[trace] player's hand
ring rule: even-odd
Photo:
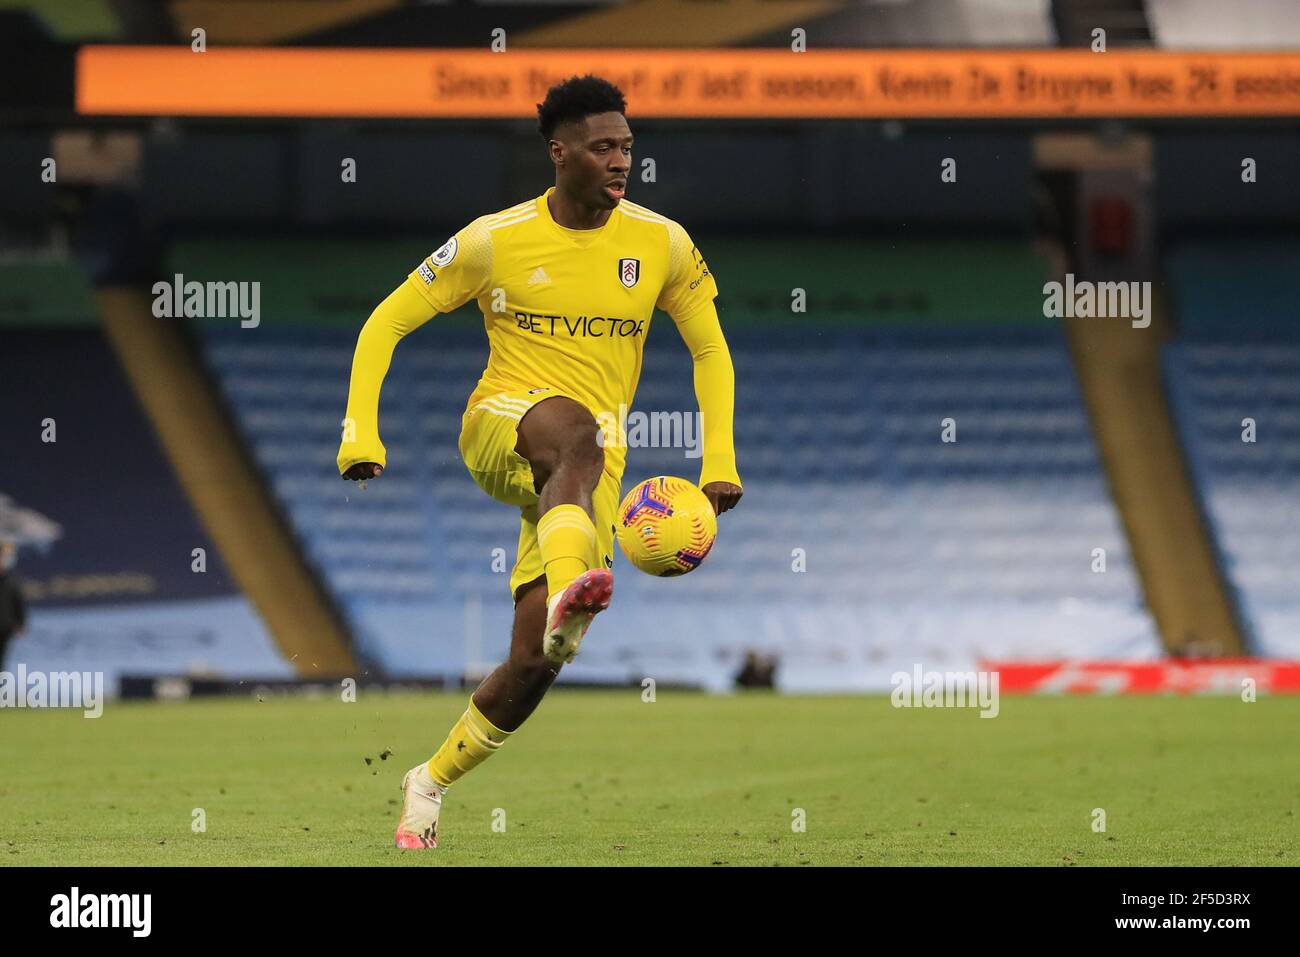
[[[743,494],[741,487],[727,482],[712,482],[703,486],[701,490],[712,504],[716,515],[726,511],[736,506]]]
[[[353,464],[348,470],[341,475],[343,480],[362,481],[378,477],[383,473],[384,469],[381,465],[371,462]]]

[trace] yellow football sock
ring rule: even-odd
[[[435,781],[444,787],[449,786],[470,770],[479,765],[498,749],[513,732],[502,731],[485,718],[471,697],[467,710],[454,725],[445,741],[428,763],[429,772]]]
[[[541,516],[537,524],[539,547],[547,580],[548,597],[558,593],[594,564],[596,535],[594,524],[584,509],[575,504],[563,504],[554,507]]]

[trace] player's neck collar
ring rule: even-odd
[[[538,213],[550,226],[553,230],[577,246],[585,247],[591,245],[599,240],[611,226],[618,211],[617,206],[611,213],[603,226],[591,229],[576,229],[564,226],[556,222],[550,212],[548,200],[551,194],[555,192],[556,187],[551,186],[538,199]]]

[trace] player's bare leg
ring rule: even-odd
[[[608,606],[612,591],[612,574],[596,563],[592,497],[603,470],[604,457],[595,420],[583,406],[568,397],[553,396],[532,407],[519,422],[516,451],[530,462],[538,495],[538,537],[547,573],[517,588],[510,656],[483,681],[443,744],[431,760],[410,770],[402,780],[403,806],[395,840],[398,847],[416,849],[436,847],[442,799],[451,783],[497,750],[537,707],[566,661],[571,661],[593,616]]]
[[[505,731],[514,731],[531,715],[559,673],[563,666],[546,658],[542,652],[541,635],[546,623],[546,581],[542,576],[518,588],[509,657],[485,678],[473,695],[474,703],[497,727]]]
[[[578,402],[565,396],[554,396],[536,404],[524,414],[517,427],[518,439],[515,450],[530,462],[539,495],[538,512],[540,516],[561,504],[574,504],[592,516],[592,495],[604,466],[604,451],[598,441],[599,427],[589,411]]]
[[[592,496],[604,469],[604,449],[598,441],[599,429],[590,412],[575,400],[556,395],[533,406],[519,422],[516,451],[530,462],[538,492],[538,538],[546,568],[547,590],[547,616],[542,636],[542,652],[554,663],[572,662],[593,616],[608,606],[613,586],[612,573],[597,564]]]
[[[567,397],[557,396],[537,404],[519,421],[517,451],[530,462],[539,494],[539,517],[560,503],[578,505],[591,516],[591,496],[604,465],[603,450],[596,441],[597,425],[587,409]],[[547,580],[544,575],[520,586],[515,595],[516,604],[509,657],[482,682],[472,697],[477,707],[502,731],[515,731],[533,712],[561,670],[562,663],[549,659],[543,652],[541,637],[547,624]]]
[[[526,720],[542,699],[562,667],[543,656],[541,638],[546,622],[546,578],[540,577],[518,588],[509,656],[480,685],[471,698],[471,704],[431,762],[424,763],[408,771],[402,781],[403,804],[395,840],[397,846],[406,849],[431,849],[436,847],[441,804],[454,772],[457,776],[468,758],[482,760]],[[440,766],[442,781],[433,776],[433,764]]]
[[[541,577],[518,588],[509,656],[480,685],[471,698],[472,704],[489,724],[485,736],[489,745],[502,743],[495,740],[516,730],[535,710],[563,666],[547,659],[542,653],[541,636],[546,623],[546,579]],[[411,769],[402,780],[403,806],[395,839],[398,847],[409,849],[430,849],[437,846],[437,826],[446,785],[436,782],[427,763]],[[454,732],[443,749],[460,746],[462,735]],[[467,727],[462,730],[472,737],[478,729]]]

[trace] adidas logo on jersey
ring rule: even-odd
[[[528,279],[527,284],[531,286],[536,285],[547,284],[551,282],[550,278],[543,268],[539,266]]]

